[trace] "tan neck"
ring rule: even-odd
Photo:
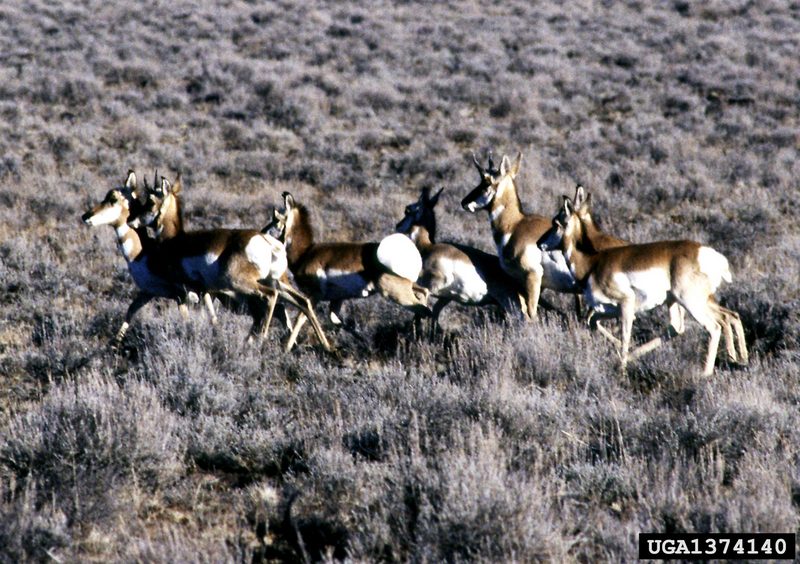
[[[564,255],[570,263],[575,277],[577,281],[582,282],[587,278],[594,268],[597,260],[597,252],[588,252],[581,249],[585,248],[583,244],[577,246],[575,240],[566,240],[563,251]]]
[[[139,257],[143,250],[142,240],[136,229],[130,227],[126,222],[127,216],[112,224],[115,230],[117,237],[117,242],[121,251],[127,262],[133,262]]]
[[[497,244],[505,236],[513,232],[519,222],[524,218],[514,182],[509,176],[502,180],[498,186],[497,192],[488,208],[493,234]]]
[[[590,214],[580,214],[580,224],[583,231],[583,236],[576,246],[588,253],[593,254],[605,249],[621,246],[628,244],[628,242],[605,233],[598,228]]]
[[[298,207],[290,212],[291,217],[288,220],[286,231],[285,243],[287,251],[287,259],[290,265],[295,265],[314,243],[314,235],[308,212],[305,208]]]
[[[158,230],[158,238],[162,240],[172,238],[184,232],[181,206],[179,201],[176,197],[172,196],[169,201],[165,209],[161,213],[161,221]]]
[[[434,243],[432,240],[430,233],[426,227],[419,225],[413,226],[409,235],[412,240],[420,251],[429,249]]]

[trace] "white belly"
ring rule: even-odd
[[[615,287],[615,292],[620,292],[634,299],[637,312],[650,310],[666,301],[670,287],[670,281],[668,273],[661,269],[651,269],[642,271],[634,271],[625,273],[621,272],[614,275],[613,280]],[[584,293],[588,306],[598,312],[614,312],[619,304],[619,300],[608,297],[596,283],[593,276],[590,276]]]
[[[624,274],[618,274],[617,276],[626,278],[636,297],[636,311],[646,311],[664,303],[671,286],[668,274],[662,269],[651,269],[649,270],[628,272]]]
[[[335,269],[329,269],[327,270],[320,270],[316,272],[319,283],[320,289],[323,299],[329,300],[344,299],[363,297],[368,285],[367,280],[359,274]]]
[[[258,270],[261,279],[278,279],[285,272],[288,265],[284,245],[269,235],[260,234],[252,237],[245,248],[245,253],[248,259]]]

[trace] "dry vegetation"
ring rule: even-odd
[[[356,560],[633,560],[639,531],[796,531],[800,522],[800,234],[795,216],[800,166],[800,3],[775,0],[688,2],[449,2],[423,3],[225,2],[214,8],[189,2],[11,2],[0,5],[0,562],[115,560],[206,561],[352,557]],[[423,185],[446,186],[439,208],[439,237],[492,249],[487,220],[461,212],[457,202],[477,181],[468,153],[489,151],[525,154],[519,185],[525,207],[548,215],[579,180],[594,193],[596,210],[606,230],[635,241],[689,237],[711,244],[730,259],[736,280],[720,292],[721,302],[741,312],[753,361],[743,370],[720,361],[713,379],[697,377],[706,340],[696,323],[683,337],[618,374],[610,347],[571,318],[570,300],[548,295],[564,313],[532,325],[498,321],[487,311],[454,307],[445,310],[440,334],[413,337],[409,314],[376,298],[345,307],[355,329],[334,334],[342,355],[331,358],[309,344],[286,356],[276,339],[248,347],[246,317],[226,311],[213,329],[200,310],[186,322],[171,305],[149,306],[129,331],[125,354],[111,356],[106,347],[133,294],[133,285],[110,229],[82,227],[78,217],[130,168],[184,175],[187,226],[262,226],[285,189],[309,204],[322,239],[369,239],[388,233]],[[651,333],[667,314],[659,310],[639,325]]]

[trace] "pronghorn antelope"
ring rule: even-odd
[[[181,191],[182,193],[182,183],[180,173],[172,185],[162,175],[160,185],[156,178],[151,189],[145,181],[146,198],[139,222],[153,229],[157,241],[161,242],[184,233]],[[212,295],[208,292],[203,292],[203,301],[209,313],[212,325],[218,323]],[[282,304],[278,303],[276,307],[282,311],[287,328],[291,330],[292,326],[291,319]],[[229,307],[237,307],[241,304],[231,303],[230,297],[223,294],[216,294],[217,298]],[[284,284],[290,285],[288,277],[285,272],[281,279]],[[186,316],[186,306],[182,304],[182,311]],[[257,306],[253,304],[245,305],[249,309]]]
[[[290,193],[283,192],[284,211],[273,210],[273,221],[263,230],[276,229],[279,237],[286,245],[289,267],[299,288],[315,301],[330,301],[330,319],[336,326],[341,324],[340,312],[344,300],[366,297],[377,292],[419,315],[430,316],[431,312],[427,305],[428,291],[416,284],[423,263],[417,249],[408,237],[396,233],[385,238],[379,243],[332,242],[326,243],[315,243],[313,230],[307,208],[296,202]],[[302,314],[296,322],[290,342],[296,337],[304,320]]]
[[[156,172],[152,186],[148,186],[145,179],[145,202],[141,213],[129,223],[152,228],[155,234],[155,241],[162,242],[183,234],[184,230],[181,193],[182,189],[182,182],[180,173],[172,185],[163,175],[159,183]],[[217,318],[211,294],[204,291],[203,300],[210,317],[211,323],[216,324]],[[184,316],[188,313],[185,304],[181,304],[181,310]],[[190,292],[197,300],[195,292]]]
[[[514,180],[519,171],[522,155],[518,154],[513,166],[507,156],[502,157],[500,169],[496,170],[490,157],[488,168],[483,168],[473,154],[473,161],[480,175],[480,184],[461,201],[463,209],[473,213],[481,209],[486,209],[489,215],[494,239],[503,270],[522,285],[529,319],[536,318],[541,288],[548,288],[561,292],[576,293],[578,288],[561,251],[542,252],[535,242],[550,228],[551,220],[543,216],[523,213]]]
[[[710,375],[713,371],[721,333],[725,329],[727,351],[732,360],[746,363],[748,359],[742,324],[737,313],[717,305],[713,294],[722,282],[732,280],[727,259],[723,255],[711,248],[692,241],[664,241],[645,244],[634,244],[592,252],[585,251],[585,234],[582,230],[581,221],[570,199],[564,196],[563,206],[553,219],[551,228],[537,242],[543,251],[561,250],[567,256],[576,278],[584,287],[584,296],[589,307],[605,316],[620,316],[622,328],[622,341],[618,340],[605,330],[603,334],[619,346],[623,371],[629,358],[636,358],[656,348],[684,329],[681,309],[670,307],[670,329],[661,337],[656,338],[630,351],[631,331],[636,312],[649,310],[663,303],[680,305],[707,330],[710,336],[703,374]],[[735,328],[740,354],[735,351],[730,327]]]
[[[466,305],[498,305],[506,312],[519,311],[519,287],[501,268],[498,257],[469,246],[436,242],[436,225],[435,208],[443,189],[431,196],[428,187],[422,189],[419,200],[405,208],[404,218],[395,226],[398,231],[407,235],[414,241],[423,259],[423,268],[417,283],[429,290],[437,299],[432,311],[435,323],[443,308],[453,301]]]
[[[131,214],[131,208],[136,206],[135,176],[130,175],[125,187],[110,190],[102,201],[81,217],[88,226],[109,225],[115,228],[118,244],[139,291],[126,312],[125,320],[114,340],[114,346],[119,345],[132,319],[141,308],[157,296],[181,300],[188,290],[219,293],[243,300],[249,305],[253,320],[251,335],[264,333],[268,327],[278,296],[292,304],[309,317],[320,341],[326,349],[330,347],[306,297],[280,280],[287,270],[286,252],[282,243],[271,237],[254,230],[222,229],[181,234],[161,242],[149,241],[141,236],[139,230],[130,227],[127,222],[135,219]],[[268,315],[265,323],[261,312],[265,310],[255,305],[268,302]]]

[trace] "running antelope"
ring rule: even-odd
[[[453,301],[466,305],[498,305],[507,313],[519,310],[519,287],[501,268],[498,257],[468,246],[449,243],[436,243],[436,222],[435,209],[443,188],[432,197],[427,187],[422,189],[419,200],[405,208],[404,218],[395,226],[398,231],[407,235],[414,241],[423,259],[423,266],[418,283],[429,290],[437,299],[433,309],[433,318],[436,323],[443,308]]]
[[[621,342],[606,331],[602,333],[620,347],[622,370],[626,367],[629,358],[636,358],[658,347],[675,335],[684,332],[683,319],[678,308],[670,308],[670,326],[663,336],[654,339],[630,351],[632,327],[636,313],[651,309],[663,303],[680,305],[707,330],[710,336],[703,374],[712,375],[722,330],[726,331],[727,351],[732,360],[746,363],[748,359],[742,324],[737,313],[717,305],[713,294],[723,281],[731,282],[732,278],[727,260],[723,255],[711,248],[692,241],[664,241],[645,244],[634,244],[593,252],[585,252],[585,235],[582,231],[581,222],[571,200],[565,196],[562,207],[553,219],[551,228],[537,242],[543,251],[561,250],[567,256],[576,278],[584,288],[584,296],[589,307],[604,316],[617,316],[621,317],[622,337]],[[738,356],[733,344],[733,339],[729,332],[731,326],[736,330],[739,349]]]
[[[578,288],[561,251],[541,251],[535,242],[550,228],[551,220],[543,216],[523,213],[514,180],[519,171],[522,156],[520,152],[512,166],[507,156],[503,156],[499,170],[495,170],[491,157],[488,168],[483,168],[473,154],[473,161],[480,175],[480,184],[461,201],[462,207],[472,213],[484,208],[489,214],[493,236],[503,270],[522,285],[529,319],[534,319],[537,314],[539,298],[542,287],[568,293],[578,293]]]
[[[430,316],[431,312],[427,305],[428,291],[415,283],[423,266],[420,253],[408,237],[396,233],[385,238],[379,243],[332,242],[315,244],[313,229],[307,208],[296,202],[290,193],[283,192],[284,211],[273,210],[273,222],[263,230],[274,228],[286,246],[289,267],[299,288],[311,297],[313,302],[324,301],[330,302],[330,320],[336,325],[341,325],[340,313],[344,300],[366,297],[376,292],[421,316]],[[291,344],[296,338],[304,320],[300,314],[290,339]]]
[[[175,182],[171,184],[166,178],[162,176],[159,184],[157,172],[152,187],[148,185],[145,179],[145,189],[146,197],[142,212],[131,224],[141,224],[154,230],[156,241],[162,242],[184,233],[182,197],[182,182],[180,173],[176,178]],[[211,293],[203,292],[203,300],[213,325],[217,323],[217,317]],[[186,305],[182,304],[182,313],[186,315]],[[194,301],[199,301],[193,291],[188,294],[194,296]]]
[[[81,217],[88,226],[111,225],[115,229],[118,244],[139,291],[126,312],[125,319],[113,342],[115,348],[120,344],[135,314],[145,305],[157,297],[181,300],[188,290],[219,293],[243,300],[249,305],[253,320],[251,335],[264,334],[269,325],[278,296],[290,303],[311,319],[312,325],[322,345],[331,350],[307,298],[280,280],[287,270],[286,252],[282,243],[274,238],[254,230],[222,229],[181,234],[161,242],[149,241],[141,235],[141,229],[130,228],[128,221],[134,221],[131,212],[138,200],[135,188],[135,176],[131,172],[124,188],[111,189],[102,201]],[[261,313],[265,308],[256,307],[259,302],[268,304],[266,324]]]

